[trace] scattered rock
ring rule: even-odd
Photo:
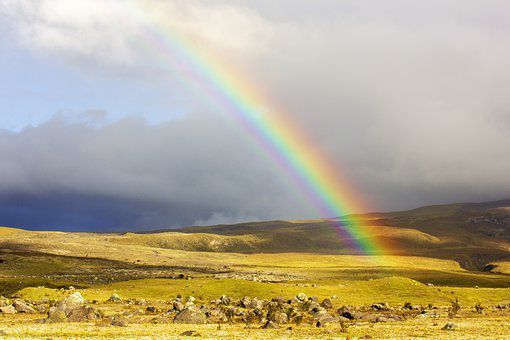
[[[457,325],[455,323],[449,322],[445,324],[442,328],[442,330],[452,331],[456,329],[457,327]]]
[[[180,323],[199,324],[206,323],[206,317],[204,313],[203,313],[199,310],[195,308],[186,307],[174,318],[174,323]]]

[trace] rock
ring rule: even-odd
[[[325,298],[321,303],[321,307],[325,308],[329,309],[327,308],[332,308],[332,304],[331,299],[327,298]]]
[[[339,319],[332,317],[329,313],[325,308],[321,307],[317,307],[311,311],[311,313],[314,318],[314,320],[318,321],[322,324],[324,324],[332,322],[337,322],[338,320]]]
[[[180,312],[185,308],[183,304],[182,303],[178,301],[174,301],[173,304],[172,309],[169,311],[175,311]]]
[[[152,313],[156,313],[157,311],[156,307],[152,306],[149,306],[145,309],[149,312]]]
[[[84,306],[77,308],[70,311],[67,315],[68,322],[81,322],[93,320],[98,319],[100,315],[96,312],[94,308],[87,306]]]
[[[5,331],[1,330],[0,331],[0,336],[6,336],[7,334]]]
[[[310,311],[317,308],[322,308],[318,303],[312,300],[307,300],[306,302],[302,304],[302,308],[307,311]]]
[[[384,316],[377,316],[375,320],[375,322],[379,323],[382,322],[387,322],[391,320]]]
[[[23,302],[19,300],[15,300],[13,304],[13,306],[16,310],[18,312],[23,313],[32,314],[36,313],[35,309]]]
[[[264,300],[260,300],[256,297],[252,299],[249,308],[254,309],[263,309],[264,307]]]
[[[115,293],[107,300],[110,302],[119,303],[123,301],[121,297],[117,294]]]
[[[372,309],[380,311],[385,311],[389,310],[389,305],[386,303],[373,303],[371,306]]]
[[[269,321],[272,321],[278,324],[284,324],[288,322],[288,319],[287,314],[286,314],[282,312],[275,312],[272,316],[271,320]]]
[[[184,309],[174,318],[174,323],[182,323],[199,324],[206,323],[206,317],[204,313],[203,313],[199,310],[195,308],[190,308],[188,307]]]
[[[83,305],[86,301],[79,292],[76,292],[72,294],[59,301],[57,305],[68,309],[72,309],[77,308]]]
[[[189,296],[187,299],[187,302],[190,303],[194,303],[195,299],[196,300],[193,296]]]
[[[16,313],[16,309],[12,305],[10,306],[0,307],[0,314],[14,314]]]
[[[0,307],[6,307],[10,305],[11,305],[11,303],[8,299],[3,296],[0,296]]]
[[[232,301],[228,296],[224,295],[223,294],[220,298],[221,304],[226,305],[230,305]]]
[[[429,287],[434,287],[434,284],[430,283],[425,284]]]
[[[113,317],[110,323],[113,326],[121,327],[125,327],[127,326],[127,322],[125,318],[117,316]]]
[[[188,330],[190,331],[186,331],[180,334],[180,336],[186,336],[199,337],[201,336],[197,331],[193,330]]]
[[[337,312],[339,316],[346,318],[350,320],[360,319],[363,318],[363,314],[361,313],[355,312],[346,307],[341,307]]]
[[[63,323],[68,321],[67,315],[65,311],[62,307],[51,307],[50,310],[48,318],[43,321],[46,323]]]
[[[280,327],[277,323],[270,321],[268,321],[268,322],[264,324],[261,328],[264,329],[279,329]]]
[[[303,302],[303,301],[307,300],[307,298],[306,294],[302,293],[299,293],[296,297],[299,301]]]
[[[240,300],[239,305],[244,308],[251,308],[252,299],[246,296]]]
[[[442,330],[452,331],[456,329],[457,327],[457,325],[455,323],[449,322],[445,324],[442,328]]]
[[[219,309],[211,309],[208,314],[206,314],[208,317],[210,322],[213,323],[218,323],[216,324],[224,323],[228,322],[228,318],[226,316],[224,312]]]

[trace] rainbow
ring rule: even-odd
[[[143,23],[145,31],[143,38],[166,66],[172,61],[172,66],[185,74],[185,79],[210,98],[243,127],[254,139],[257,143],[295,182],[307,195],[321,215],[336,217],[329,220],[340,234],[350,240],[350,245],[354,245],[363,255],[388,254],[382,243],[368,233],[352,212],[363,211],[361,202],[355,192],[341,175],[313,145],[305,135],[282,110],[267,110],[276,107],[263,96],[261,91],[257,91],[226,63],[217,56],[202,50],[178,34],[175,30],[151,14],[151,9],[143,7],[144,1],[129,1],[128,14]]]

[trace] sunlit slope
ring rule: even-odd
[[[329,219],[303,221],[272,221],[213,226],[191,227],[175,230],[167,230],[149,233],[103,234],[86,233],[32,232],[9,228],[0,228],[0,249],[15,249],[69,256],[91,256],[119,260],[118,254],[130,252],[139,255],[141,261],[145,261],[148,257],[147,253],[154,254],[160,253],[164,250],[176,250],[172,254],[171,259],[179,258],[179,251],[209,252],[220,253],[228,252],[237,253],[270,253],[293,252],[331,254],[361,255],[358,249],[350,248],[348,240],[342,239]],[[477,204],[459,204],[425,207],[403,212],[366,214],[357,216],[369,237],[375,237],[384,244],[387,251],[386,255],[397,255],[431,257],[458,261],[463,268],[483,270],[490,262],[497,266],[489,270],[507,274],[510,257],[510,200]]]

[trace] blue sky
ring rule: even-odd
[[[92,66],[82,69],[75,67],[64,60],[18,48],[15,44],[8,44],[4,42],[0,51],[0,128],[17,131],[27,125],[37,125],[48,120],[57,113],[77,114],[90,110],[99,110],[107,112],[109,121],[114,121],[127,116],[136,116],[143,117],[151,123],[156,123],[180,117],[188,111],[190,106],[185,92],[178,93],[160,79],[149,80],[133,76],[125,76]]]

